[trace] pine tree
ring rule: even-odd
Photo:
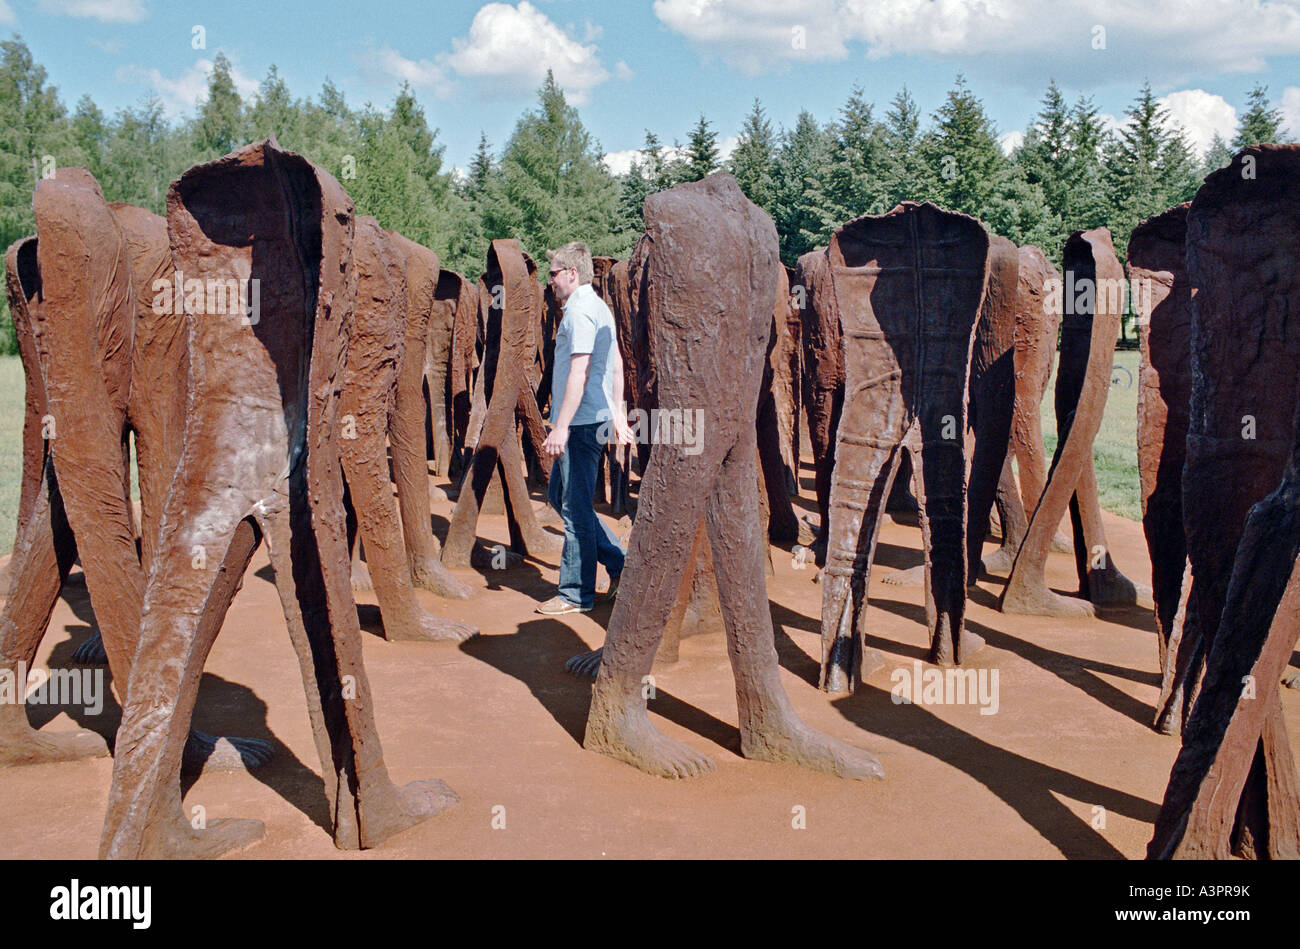
[[[504,148],[497,180],[483,220],[487,238],[516,237],[535,260],[544,261],[544,251],[574,239],[586,241],[594,254],[615,254],[627,250],[627,236],[622,230],[618,210],[619,189],[602,160],[598,145],[582,125],[577,109],[569,105],[550,71],[539,91],[539,108],[521,116]]]
[[[867,101],[861,87],[855,86],[840,111],[839,120],[829,129],[832,145],[831,163],[826,174],[827,214],[826,225],[832,230],[849,220],[864,214],[879,214],[892,207],[888,193],[889,145],[886,130],[873,118],[873,105]]]
[[[882,135],[885,148],[885,164],[883,188],[883,206],[888,209],[905,200],[925,201],[937,198],[937,182],[920,153],[922,135],[920,126],[921,112],[905,86],[894,98],[886,115]]]
[[[1074,154],[1072,148],[1072,130],[1071,112],[1055,80],[1051,80],[1042,101],[1041,110],[1026,133],[1024,142],[1014,159],[1029,183],[1039,185],[1050,209],[1062,218],[1068,211],[1073,180]]]
[[[1215,133],[1202,161],[1201,174],[1202,178],[1219,169],[1229,164],[1234,154],[1233,150],[1229,145],[1219,134]]]
[[[1234,151],[1250,145],[1262,143],[1277,143],[1283,141],[1281,133],[1282,116],[1279,110],[1271,109],[1266,86],[1256,85],[1248,95],[1248,108],[1241,118],[1231,144]]]
[[[72,121],[74,139],[86,158],[87,167],[97,179],[103,178],[104,170],[104,155],[109,135],[109,130],[103,113],[87,93],[78,100]]]
[[[824,175],[829,161],[830,141],[809,111],[800,111],[794,130],[784,133],[774,164],[774,179],[776,183],[773,218],[777,227],[781,259],[792,267],[800,256],[815,247],[826,243],[832,231],[827,222],[832,216],[827,210]]]
[[[247,139],[243,102],[235,86],[229,59],[220,51],[215,57],[208,81],[207,97],[200,107],[195,129],[194,146],[202,158],[219,157],[244,144]]]
[[[744,120],[736,147],[729,159],[728,168],[747,197],[770,214],[773,208],[775,191],[772,172],[776,146],[775,135],[760,101],[756,98],[750,112]]]
[[[1008,172],[1008,162],[1001,150],[992,124],[984,111],[982,103],[969,89],[963,76],[959,75],[944,104],[934,115],[935,125],[923,142],[922,152],[937,183],[939,202],[946,208],[980,217]]]
[[[685,181],[701,180],[719,170],[719,152],[717,135],[702,113],[697,123],[692,129],[689,136],[685,156]]]
[[[260,140],[274,135],[282,147],[297,151],[305,150],[305,143],[300,139],[298,126],[299,110],[296,106],[285,82],[278,72],[277,67],[273,64],[259,87],[258,95],[248,112],[248,132],[250,140]]]

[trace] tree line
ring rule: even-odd
[[[0,248],[35,230],[30,201],[36,181],[55,167],[89,167],[110,201],[125,201],[163,214],[168,184],[190,166],[270,135],[339,177],[361,213],[435,250],[446,267],[474,277],[482,267],[489,240],[515,236],[534,258],[543,262],[545,249],[575,239],[585,240],[597,255],[626,256],[643,228],[641,212],[646,195],[726,169],[775,222],[785,263],[827,242],[837,226],[861,214],[885,212],[902,200],[927,200],[980,218],[994,231],[1020,244],[1035,243],[1055,260],[1072,229],[1109,226],[1121,257],[1132,228],[1142,219],[1193,196],[1202,179],[1244,145],[1281,140],[1281,117],[1260,85],[1252,91],[1231,143],[1216,137],[1204,159],[1198,160],[1147,84],[1138,91],[1119,130],[1108,129],[1089,96],[1069,103],[1053,80],[1021,144],[1007,156],[981,101],[959,75],[941,106],[927,118],[905,87],[882,110],[857,87],[828,122],[801,110],[792,128],[776,128],[758,100],[744,119],[734,152],[723,160],[717,130],[703,114],[683,142],[668,146],[650,129],[630,170],[617,176],[604,164],[602,149],[548,72],[534,107],[520,115],[508,140],[495,150],[484,134],[463,176],[444,168],[444,148],[408,84],[402,84],[389,108],[354,107],[328,78],[315,99],[295,98],[273,65],[252,97],[239,95],[227,57],[216,55],[204,99],[191,118],[171,121],[155,94],[109,117],[85,94],[70,112],[20,36],[0,43]],[[0,300],[0,350],[15,352],[12,323]]]

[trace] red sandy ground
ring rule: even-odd
[[[236,856],[257,858],[534,857],[1141,858],[1180,742],[1148,727],[1157,693],[1157,654],[1150,611],[1134,609],[1083,622],[1001,615],[994,606],[1002,581],[982,581],[968,606],[968,624],[989,641],[972,666],[1000,670],[1000,709],[982,716],[978,707],[893,704],[891,672],[925,656],[923,590],[881,584],[885,572],[921,562],[919,528],[886,521],[872,578],[868,630],[887,663],[852,697],[831,697],[817,690],[821,591],[812,566],[796,568],[789,553],[773,547],[775,574],[768,585],[785,685],[797,710],[813,725],[879,756],[886,780],[853,783],[791,767],[741,759],[732,677],[721,638],[687,639],[677,664],[656,669],[657,697],[649,703],[656,726],[716,758],[718,773],[681,783],[652,777],[580,747],[591,684],[563,672],[566,658],[602,642],[610,608],[553,619],[534,614],[535,604],[553,594],[559,555],[501,572],[459,571],[477,592],[468,602],[449,603],[419,592],[430,609],[479,625],[483,635],[461,646],[387,643],[380,636],[374,597],[360,597],[366,657],[388,769],[397,782],[440,776],[460,794],[461,805],[362,854],[337,852],[326,829],[326,803],[299,676],[264,551],[259,551],[206,666],[194,723],[209,732],[261,737],[277,744],[277,758],[255,773],[207,773],[185,788],[185,808],[204,807],[207,817],[258,817],[266,823],[266,839]],[[95,858],[109,789],[111,760],[0,769],[0,857]],[[64,666],[92,622],[84,583],[73,582],[57,606],[37,662]],[[1149,583],[1149,564],[1139,523],[1104,515],[1114,560],[1130,578]],[[1071,555],[1051,554],[1048,583],[1063,592],[1075,587]],[[1280,690],[1293,745],[1300,744],[1300,692]],[[67,712],[32,706],[32,720],[54,730],[75,727]],[[110,737],[121,712],[110,700],[103,715],[82,722]],[[479,533],[493,543],[507,539],[503,517],[484,517]],[[435,488],[435,527],[444,532],[451,506]],[[808,470],[802,508],[813,509]],[[795,829],[796,807],[803,807],[805,828]]]

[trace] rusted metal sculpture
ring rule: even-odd
[[[562,539],[543,531],[536,519],[524,475],[524,454],[516,422],[517,412],[538,411],[528,372],[536,357],[535,328],[539,322],[540,294],[516,239],[493,240],[488,256],[488,269],[480,285],[480,307],[488,310],[487,342],[479,378],[487,408],[457,501],[442,554],[443,563],[452,567],[469,566],[479,512],[494,475],[504,482],[511,546],[519,554],[557,551]],[[493,293],[492,287],[502,288],[499,294]]]
[[[1295,853],[1296,777],[1276,686],[1295,638],[1294,592],[1282,594],[1295,554],[1295,409],[1300,397],[1300,380],[1295,372],[1300,346],[1293,315],[1300,310],[1300,274],[1294,264],[1300,246],[1294,222],[1300,203],[1300,146],[1257,145],[1241,150],[1229,165],[1207,177],[1187,213],[1187,272],[1191,297],[1191,390],[1183,484],[1183,522],[1192,577],[1180,642],[1170,642],[1174,667],[1169,716],[1183,719],[1184,753],[1176,765],[1151,851],[1155,855],[1222,851],[1228,834],[1234,851],[1246,855]],[[1186,822],[1207,820],[1185,845],[1177,843]],[[1259,673],[1249,699],[1239,669]]]
[[[861,620],[881,517],[902,451],[907,450],[915,467],[925,552],[927,617],[931,636],[930,661],[957,665],[983,642],[965,630],[966,564],[965,422],[971,348],[986,283],[989,238],[980,221],[927,204],[905,202],[886,215],[861,217],[838,229],[827,252],[843,331],[846,366],[845,403],[837,435],[823,586],[821,688],[833,692],[849,691],[864,677],[862,662],[869,653]]]
[[[742,754],[751,758],[788,762],[846,777],[880,777],[880,766],[871,755],[810,729],[795,715],[781,683],[763,574],[762,529],[757,516],[755,412],[767,349],[777,282],[777,240],[772,220],[745,198],[732,176],[721,174],[650,196],[646,201],[648,308],[660,409],[704,409],[706,425],[701,453],[689,454],[682,445],[655,444],[643,483],[637,517],[588,718],[584,746],[663,777],[690,777],[715,768],[710,758],[659,733],[649,722],[643,685],[681,582],[702,515],[706,521],[736,686]],[[717,268],[718,247],[735,248],[726,269]]]
[[[1184,576],[1187,565],[1187,546],[1183,526],[1183,480],[1191,389],[1191,297],[1186,266],[1187,202],[1140,223],[1130,237],[1127,260],[1139,330],[1141,348],[1138,381],[1138,458],[1144,530],[1151,562],[1159,661],[1162,672],[1161,696],[1156,710],[1155,727],[1165,734],[1177,733],[1182,726],[1181,713],[1174,715],[1174,666],[1171,661],[1180,640],[1185,596]]]
[[[1015,389],[1014,351],[1019,251],[1013,242],[992,234],[989,241],[989,273],[972,349],[968,399],[968,428],[973,446],[967,478],[967,585],[973,587],[982,570],[981,555],[993,505],[999,498],[1011,432]],[[925,569],[923,565],[885,575],[885,583],[919,585],[924,582]],[[1006,520],[1007,496],[1003,489],[1000,509]]]
[[[339,455],[338,405],[356,282],[351,264],[352,202],[334,179],[299,156],[280,150],[273,137],[189,170],[168,191],[168,224],[174,267],[191,278],[236,289],[260,287],[260,316],[213,311],[202,297],[184,300],[189,346],[189,411],[177,470],[166,500],[157,553],[145,590],[139,643],[127,688],[100,855],[111,858],[217,856],[261,837],[260,821],[209,821],[205,830],[194,829],[182,811],[178,769],[202,667],[258,541],[265,536],[289,631],[300,662],[337,847],[370,847],[456,802],[442,781],[417,782],[398,789],[388,777],[374,723],[374,708],[361,656],[360,631],[348,581],[348,558]]]
[[[441,337],[434,331],[430,332],[428,353],[426,357],[426,384],[429,390],[431,406],[436,388],[444,392],[447,432],[450,443],[450,459],[446,468],[438,467],[438,473],[454,478],[462,471],[478,355],[477,285],[454,272],[441,268],[435,293],[434,309],[430,316],[431,326],[436,328],[450,318],[451,329],[446,360],[448,368],[444,374],[444,388],[437,383],[438,368],[443,360],[435,354],[435,344]]]
[[[1063,320],[1055,401],[1059,441],[1046,487],[1038,501],[1000,603],[1003,612],[1068,617],[1093,616],[1094,605],[1136,604],[1136,588],[1114,565],[1101,523],[1092,448],[1104,411],[1123,300],[1125,282],[1107,229],[1098,228],[1074,233],[1066,242]],[[1064,597],[1047,588],[1045,576],[1046,554],[1067,506],[1074,526],[1074,550],[1080,586],[1079,597]]]
[[[802,318],[800,305],[806,301],[806,293],[793,294],[798,274],[793,268],[783,267],[785,292],[778,299],[769,358],[773,376],[772,392],[775,404],[781,457],[786,470],[786,486],[789,497],[798,497],[800,490],[799,480],[801,439],[803,353],[801,334]]]
[[[22,515],[14,554],[12,582],[0,621],[0,664],[12,674],[19,663],[30,668],[79,544],[87,587],[101,630],[77,652],[110,665],[119,694],[124,693],[136,647],[145,578],[154,558],[163,498],[176,464],[185,415],[183,319],[174,310],[165,221],[147,210],[105,202],[96,180],[85,169],[62,169],[37,185],[34,203],[40,238],[18,242],[7,257],[7,286],[28,380],[28,412],[37,427],[26,433],[24,476],[36,470],[35,490]],[[4,704],[0,736],[0,762],[13,765],[107,754],[103,739],[88,730],[48,735],[31,729],[22,702]],[[254,766],[270,759],[271,745],[254,739],[221,740],[196,730],[185,737],[182,762],[189,770]],[[140,554],[131,504],[127,435],[135,436],[141,499]],[[170,289],[158,294],[158,280]]]
[[[792,337],[790,330],[792,303],[785,268],[778,265],[778,287],[767,357],[756,416],[759,460],[767,503],[769,537],[776,542],[793,542],[799,539],[799,523],[791,503],[789,487],[798,463],[791,467],[790,454],[794,441],[791,432],[798,420],[798,399],[795,392],[800,388],[797,337]]]
[[[983,559],[985,570],[993,575],[1008,576],[1027,531],[1029,515],[1035,510],[1047,481],[1047,466],[1041,420],[1041,404],[1050,380],[1056,350],[1061,311],[1052,295],[1061,287],[1060,275],[1038,247],[1029,245],[1019,248],[1014,340],[1015,391],[1010,447],[998,488],[999,508],[1003,539],[999,549]],[[1050,548],[1065,551],[1073,550],[1072,545],[1058,530]],[[1019,486],[1010,468],[1012,455],[1017,462]]]
[[[419,266],[415,253],[382,228],[374,218],[361,217],[356,220],[351,264],[356,274],[356,300],[340,398],[340,452],[349,500],[355,509],[369,577],[378,597],[386,639],[460,642],[477,632],[472,626],[434,616],[422,608],[414,597],[412,564],[428,568],[429,548],[420,544],[420,527],[429,532],[427,469],[424,452],[421,382],[423,335],[408,309],[408,275],[431,277],[437,267]],[[391,435],[399,506],[393,505],[385,438]],[[439,562],[436,572],[463,588]],[[411,345],[416,359],[404,360],[404,349]],[[422,499],[423,514],[412,512]],[[425,569],[426,584],[435,570]],[[399,508],[408,515],[399,520]]]
[[[426,404],[424,395],[425,359],[435,330],[431,324],[440,269],[438,258],[431,250],[390,230],[385,235],[404,272],[407,297],[404,308],[399,300],[388,319],[393,320],[404,311],[404,340],[399,341],[398,361],[386,430],[392,453],[392,467],[411,582],[416,586],[446,598],[467,599],[471,592],[464,582],[453,576],[441,562],[441,544],[432,532],[425,434]],[[450,344],[451,321],[443,318],[435,333]],[[377,448],[382,458],[382,440]],[[373,404],[364,408],[373,411]]]
[[[840,321],[826,249],[809,252],[798,259],[796,270],[796,303],[801,302],[802,400],[805,409],[815,476],[814,482],[820,532],[816,545],[819,560],[824,557],[826,531],[829,520],[830,488],[834,464],[835,436],[843,406],[844,392],[844,373]]]

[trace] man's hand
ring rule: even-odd
[[[564,453],[567,443],[569,432],[568,426],[561,426],[557,425],[549,433],[542,446],[546,454],[552,458],[557,458]]]
[[[629,446],[635,444],[635,435],[622,412],[617,412],[613,414],[613,421],[616,439],[617,446]]]

